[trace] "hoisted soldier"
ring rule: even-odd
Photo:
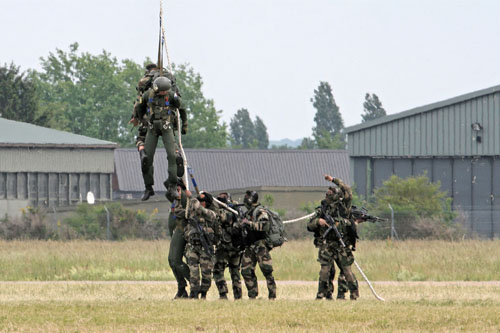
[[[350,211],[352,203],[352,193],[350,187],[342,182],[340,179],[325,175],[325,179],[335,183],[338,187],[329,187],[321,206],[316,209],[316,213],[310,220],[307,226],[308,231],[314,232],[314,244],[319,248],[318,257],[318,261],[321,266],[319,275],[317,299],[321,299],[324,297],[328,299],[332,299],[333,286],[332,281],[335,268],[333,264],[337,264],[341,272],[339,276],[339,287],[337,299],[345,299],[345,289],[343,279],[345,279],[352,300],[358,299],[359,295],[358,283],[352,271],[351,266],[354,261],[351,246],[346,235],[350,234],[355,226],[354,221],[351,221]],[[325,215],[332,217],[333,221],[347,247],[343,247],[337,235],[325,219]]]
[[[244,279],[248,292],[249,299],[255,299],[258,295],[258,283],[255,270],[257,262],[266,280],[268,291],[268,296],[270,300],[276,299],[276,284],[273,275],[272,259],[270,253],[272,246],[266,239],[270,228],[270,218],[267,209],[258,202],[258,194],[254,191],[247,191],[244,199],[244,203],[247,210],[245,217],[242,221],[247,233],[245,240],[247,244],[243,253],[241,261],[241,273]]]
[[[211,284],[213,265],[214,245],[216,242],[216,237],[215,233],[217,220],[217,216],[215,212],[206,208],[211,205],[210,196],[201,193],[197,198],[192,198],[189,203],[188,216],[188,222],[185,228],[184,235],[187,242],[186,251],[186,256],[190,273],[190,291],[189,298],[196,299],[200,298],[205,299]],[[200,270],[201,272],[201,283],[200,280]]]
[[[168,177],[164,184],[167,189],[166,197],[173,202],[177,195],[176,187],[177,179],[177,169],[175,147],[174,132],[177,128],[177,111],[178,109],[182,124],[181,134],[186,134],[187,130],[187,117],[179,95],[177,95],[172,87],[171,81],[167,77],[160,76],[154,80],[152,87],[144,93],[134,108],[134,113],[141,119],[145,118],[148,124],[148,129],[145,142],[146,163],[143,172],[144,183],[146,188],[142,200],[148,200],[151,195],[154,195],[153,184],[154,186],[154,171],[153,164],[154,156],[159,137],[161,136],[167,153],[168,167]]]
[[[240,273],[241,251],[241,231],[239,227],[239,223],[236,215],[229,211],[224,209],[220,211],[219,219],[221,232],[220,242],[216,249],[215,256],[215,263],[213,273],[215,283],[218,289],[220,299],[227,299],[228,289],[224,275],[225,267],[229,268],[230,275],[232,282],[233,295],[235,300],[241,299],[242,295],[242,290]],[[223,192],[217,196],[217,200],[221,201],[222,203],[232,205],[229,193]]]

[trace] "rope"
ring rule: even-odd
[[[188,178],[187,165],[188,165],[186,156],[182,145],[181,132],[181,127],[180,122],[181,124],[180,114],[178,110],[176,110],[177,121],[177,125],[178,143],[180,152],[183,159],[184,173],[184,178],[185,176],[184,182],[187,190],[189,190],[189,182]],[[168,68],[172,76],[173,74],[172,65],[171,63],[167,45],[166,38],[165,28],[163,24],[164,20],[163,13],[163,7],[162,0],[160,0],[160,24],[162,44],[166,45],[165,46],[165,51],[167,56]],[[185,212],[185,217],[188,218],[189,203],[188,199]]]
[[[312,213],[302,217],[290,220],[284,221],[283,220],[283,224],[293,223],[298,222],[302,220],[309,219],[315,215],[316,213],[314,212]]]

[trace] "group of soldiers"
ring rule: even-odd
[[[241,271],[250,299],[258,297],[258,286],[255,271],[257,262],[266,280],[269,299],[276,299],[276,286],[270,252],[274,246],[268,237],[271,224],[270,211],[259,203],[258,194],[253,191],[247,191],[242,205],[232,201],[230,194],[225,192],[220,193],[215,197],[209,193],[201,192],[195,197],[186,187],[182,177],[184,173],[184,161],[176,149],[175,132],[180,128],[181,134],[187,134],[187,116],[173,75],[164,69],[160,69],[154,64],[150,64],[138,85],[138,95],[130,122],[135,126],[140,125],[136,143],[140,158],[145,190],[142,200],[147,200],[154,194],[153,161],[158,140],[161,135],[167,153],[168,167],[168,177],[164,183],[167,199],[173,203],[168,223],[171,239],[168,261],[177,282],[178,290],[174,298],[206,298],[213,277],[221,299],[227,299],[228,289],[224,276],[225,269],[229,268],[234,299],[242,299]],[[319,248],[318,260],[321,265],[316,299],[333,299],[333,284],[336,263],[339,269],[337,299],[345,299],[345,295],[349,290],[352,301],[359,297],[358,283],[351,268],[357,235],[356,224],[362,221],[352,218],[352,193],[350,187],[337,178],[325,174],[325,179],[334,183],[328,190],[324,199],[307,225],[307,230],[314,233],[314,245]],[[190,291],[186,290],[189,281]]]

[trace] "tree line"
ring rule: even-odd
[[[72,43],[67,51],[57,49],[45,57],[41,57],[41,70],[28,70],[24,73],[13,63],[0,66],[0,117],[65,131],[117,143],[123,147],[133,147],[136,131],[128,123],[135,98],[137,93],[135,88],[144,71],[145,64],[152,61],[146,58],[142,65],[128,59],[119,61],[109,53],[105,51],[97,55],[78,51],[79,43]],[[189,134],[182,139],[185,148],[222,148],[267,149],[269,145],[269,137],[266,126],[261,118],[257,116],[252,120],[250,113],[246,108],[239,109],[231,119],[229,126],[221,120],[222,111],[216,109],[214,101],[204,96],[202,92],[203,81],[199,73],[186,63],[173,67],[182,98],[188,111]],[[312,129],[312,137],[303,139],[299,149],[345,149],[344,123],[339,108],[334,99],[331,84],[321,81],[311,100],[316,112],[314,119],[316,125]],[[362,122],[368,121],[387,115],[377,95],[367,93],[363,107]],[[290,147],[281,146],[276,148],[285,149]]]

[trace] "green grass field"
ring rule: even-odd
[[[62,242],[0,242],[0,288],[0,331],[170,331],[248,332],[303,331],[428,331],[500,331],[500,241],[471,241],[455,242],[421,241],[394,242],[380,241],[361,241],[355,255],[377,291],[387,302],[380,302],[375,299],[365,283],[360,284],[360,299],[356,301],[315,301],[317,273],[316,250],[309,241],[290,242],[272,252],[278,289],[278,301],[268,301],[265,285],[260,286],[261,296],[255,301],[217,301],[216,289],[213,284],[207,301],[172,300],[176,287],[167,263],[168,241],[89,242],[84,241]]]
[[[167,263],[169,241],[129,241],[119,242],[85,241],[60,242],[48,241],[0,241],[0,281],[97,280],[111,281],[116,280],[165,281],[175,280]],[[371,280],[378,281],[491,281],[500,280],[500,241],[474,241],[455,242],[433,241],[409,241],[401,242],[379,241],[361,241],[354,255],[362,268]],[[301,280],[312,281],[317,280],[318,264],[316,260],[317,252],[310,240],[288,242],[271,252],[273,258],[276,280]]]
[[[264,298],[253,301],[217,301],[215,287],[211,290],[207,301],[170,300],[177,287],[170,282],[6,282],[0,283],[0,329],[7,331],[83,331],[195,331],[226,332],[337,331],[453,331],[498,332],[500,328],[500,283],[462,282],[458,283],[444,282],[435,283],[417,282],[375,283],[375,287],[387,302],[376,301],[365,284],[361,285],[361,298],[357,301],[313,301],[316,287],[315,282],[278,283],[278,300],[271,302]],[[261,292],[266,287],[261,285]]]

